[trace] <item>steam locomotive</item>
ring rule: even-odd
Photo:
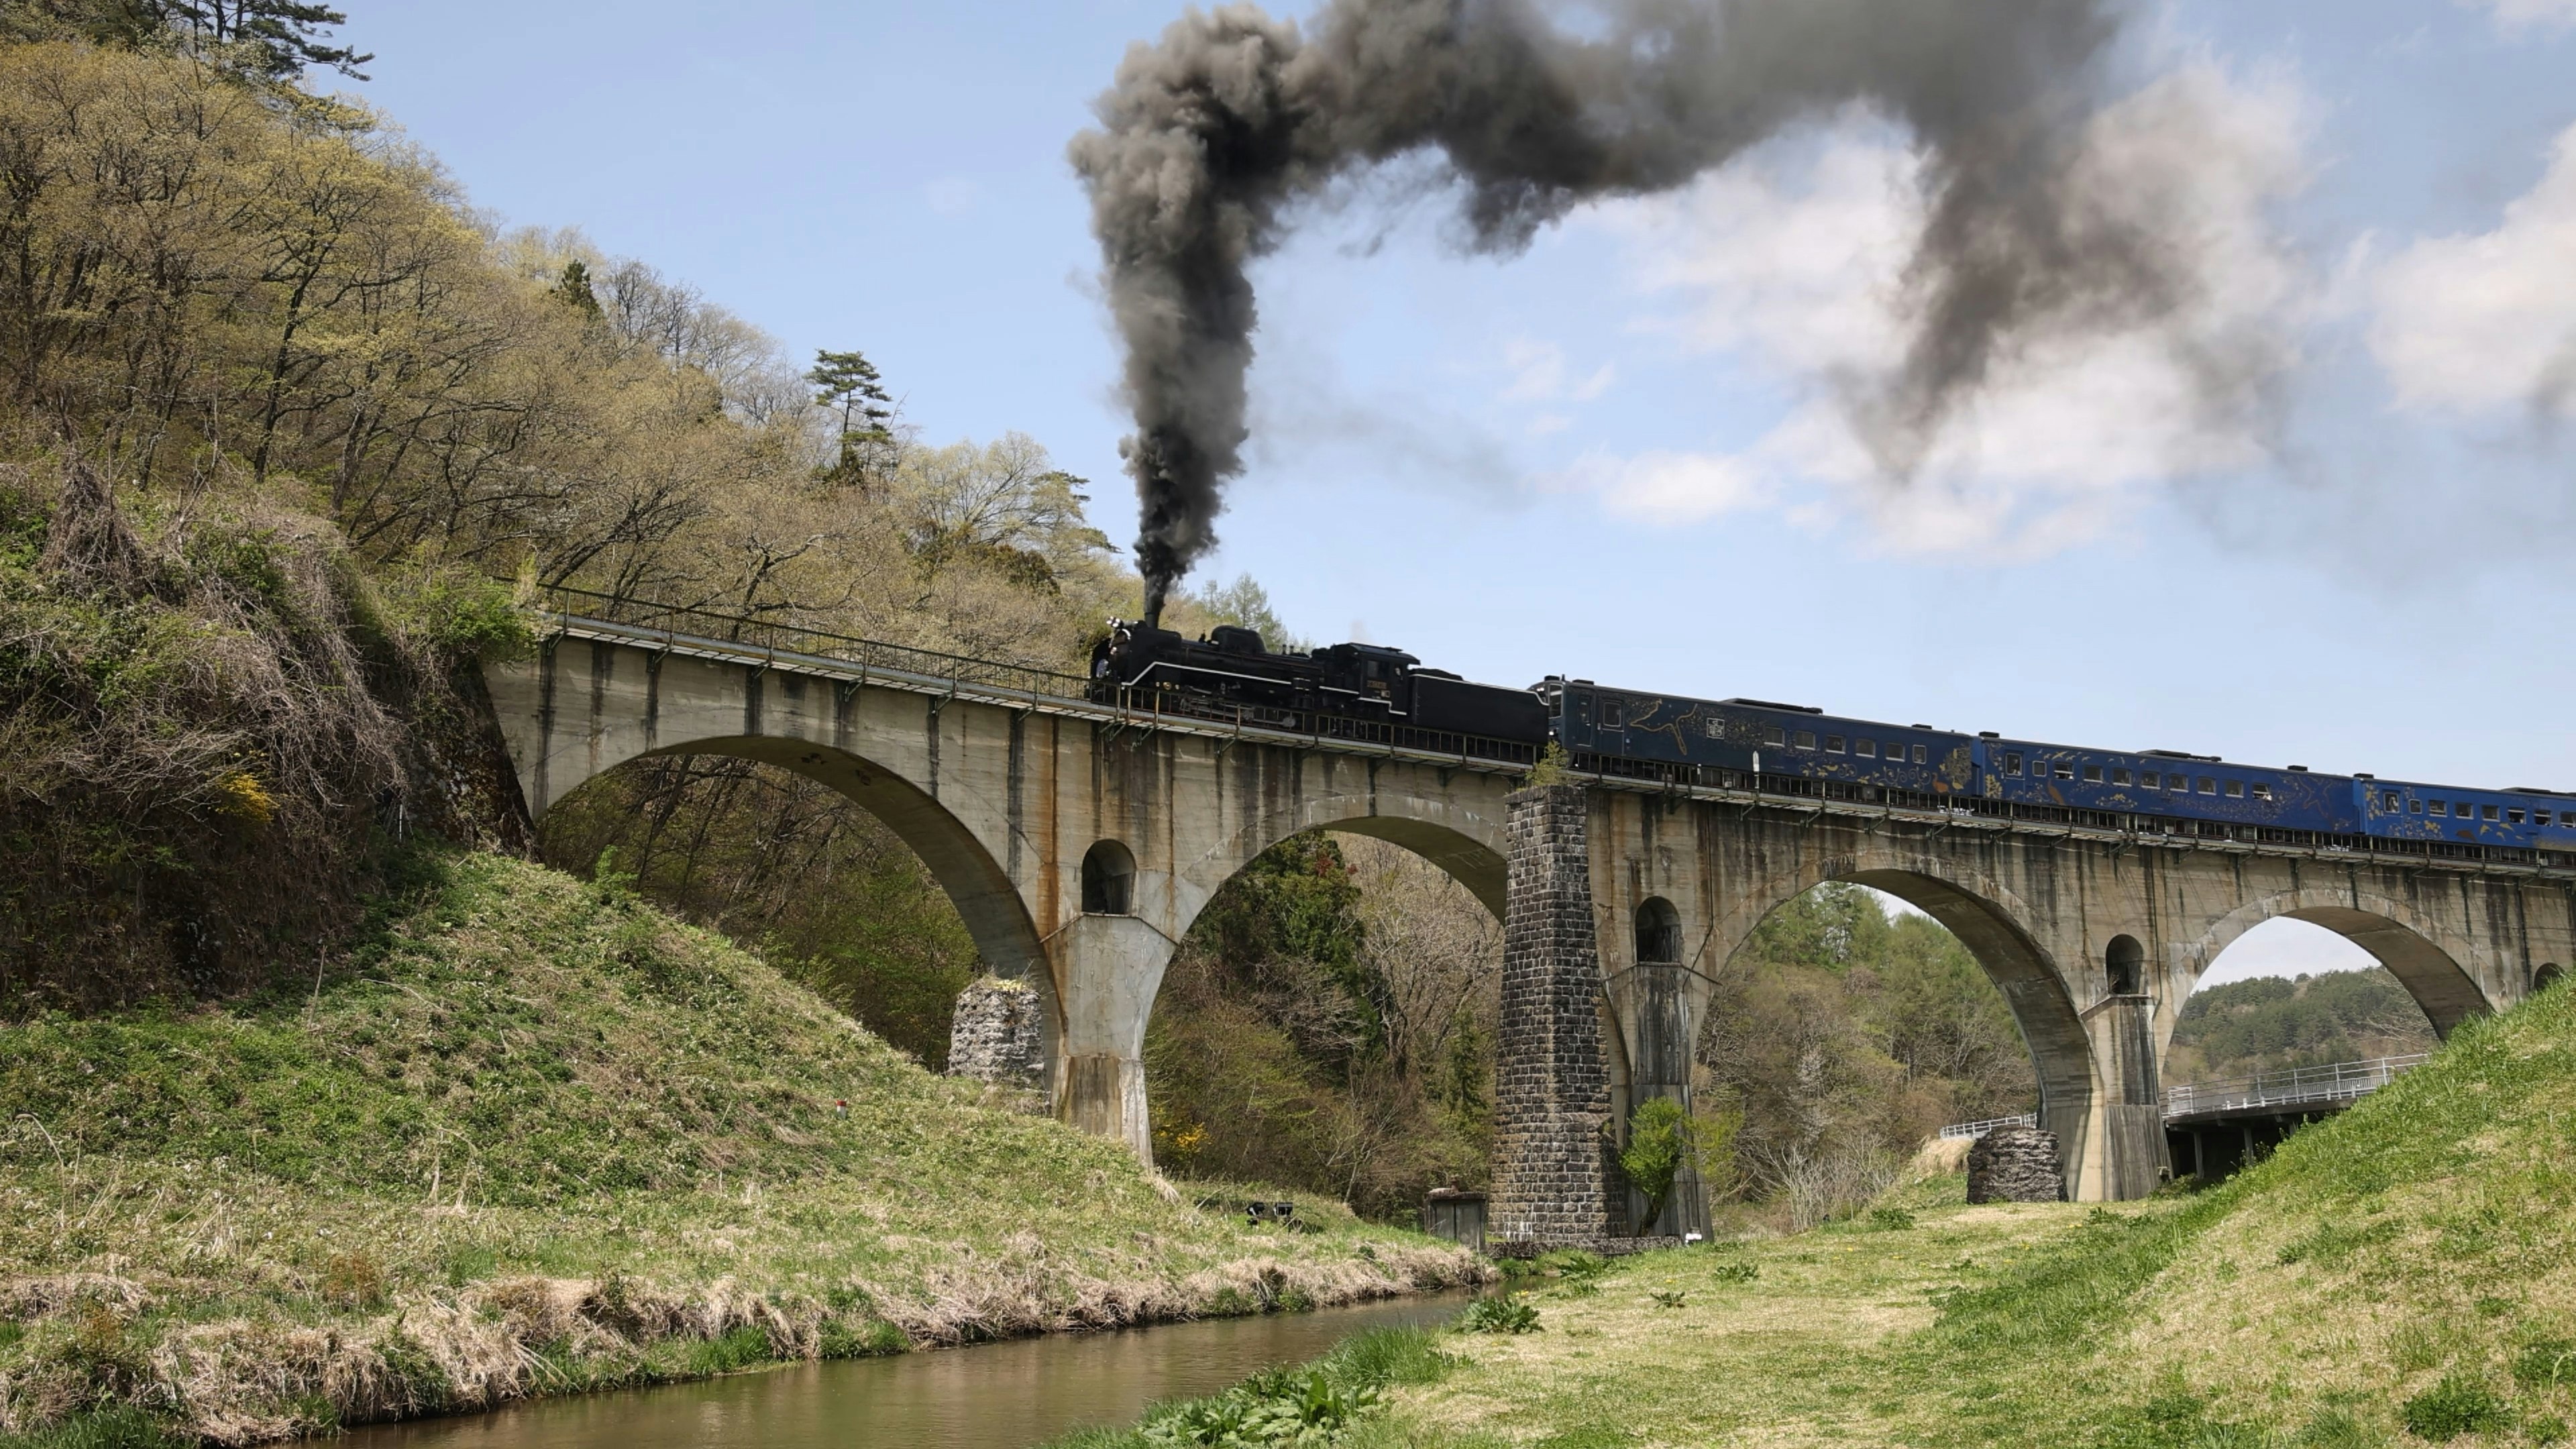
[[[1145,704],[1165,711],[1344,738],[1366,739],[1519,762],[1531,762],[1550,737],[1546,708],[1535,692],[1467,682],[1455,673],[1422,667],[1418,658],[1398,649],[1352,642],[1303,653],[1270,651],[1257,630],[1222,625],[1199,641],[1148,624],[1113,621],[1109,636],[1095,647],[1091,665],[1091,692],[1097,701]]]
[[[1740,698],[1714,701],[1621,689],[1555,676],[1524,690],[1472,683],[1396,649],[1348,642],[1307,653],[1271,652],[1255,630],[1222,626],[1200,641],[1142,624],[1115,623],[1092,657],[1092,697],[1174,713],[1528,764],[1552,740],[1582,773],[2203,837],[2328,845],[2347,842],[2428,854],[2531,859],[2531,851],[2576,852],[2576,794],[2529,787],[2472,789],[2239,764],[2176,750],[2112,751],[1832,716],[1815,707]]]

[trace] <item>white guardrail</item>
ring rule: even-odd
[[[2022,1114],[2008,1117],[1944,1126],[1938,1134],[1943,1139],[1973,1138],[1982,1136],[1990,1131],[2006,1127],[2028,1127],[2037,1125],[2036,1114]]]
[[[2363,1061],[2305,1067],[2225,1081],[2177,1085],[2163,1094],[2163,1114],[2167,1119],[2349,1100],[2373,1091],[2429,1058],[2426,1052]],[[2035,1114],[2020,1115],[1945,1126],[1938,1132],[1941,1139],[1975,1138],[1998,1128],[2037,1125]]]
[[[2363,1061],[2316,1066],[2262,1074],[2237,1080],[2179,1085],[2164,1093],[2164,1114],[2168,1119],[2230,1111],[2294,1106],[2306,1103],[2346,1100],[2374,1091],[2428,1059],[2426,1052]]]

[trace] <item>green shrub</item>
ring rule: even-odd
[[[1648,1200],[1641,1224],[1649,1227],[1658,1220],[1683,1169],[1696,1161],[1698,1128],[1681,1104],[1668,1098],[1654,1098],[1638,1105],[1629,1118],[1629,1141],[1618,1154],[1620,1166],[1630,1184]]]
[[[696,1375],[711,1376],[736,1372],[767,1362],[775,1356],[766,1332],[756,1327],[744,1325],[717,1338],[703,1341],[692,1346],[687,1359],[688,1372]]]
[[[176,1435],[148,1413],[133,1408],[118,1408],[76,1418],[25,1436],[0,1435],[0,1449],[193,1449],[196,1440]]]
[[[1909,1230],[1916,1226],[1916,1218],[1910,1211],[1894,1207],[1881,1207],[1870,1210],[1865,1225],[1868,1231],[1896,1231]]]
[[[1453,1325],[1456,1331],[1464,1333],[1499,1333],[1516,1335],[1540,1330],[1535,1306],[1504,1296],[1476,1299]]]
[[[2515,1359],[2512,1372],[2516,1383],[2529,1388],[2539,1388],[2557,1385],[2576,1385],[2576,1341],[2556,1338],[2536,1340],[2524,1348]]]
[[[1741,1283],[1754,1281],[1760,1275],[1757,1266],[1749,1262],[1737,1260],[1720,1262],[1712,1267],[1709,1275],[1714,1281],[1722,1283]]]
[[[2432,1442],[2446,1442],[2462,1434],[2501,1428],[2508,1424],[2508,1408],[2481,1381],[2456,1374],[2445,1377],[2433,1388],[2409,1399],[2404,1405],[2402,1419],[2410,1433]]]
[[[2389,1441],[2385,1431],[2345,1408],[2330,1407],[2319,1410],[2291,1442],[2301,1449],[2377,1449]]]
[[[1341,1381],[1375,1387],[1399,1384],[1419,1384],[1435,1381],[1460,1361],[1439,1349],[1437,1336],[1423,1328],[1407,1327],[1368,1330],[1343,1341],[1321,1365]]]
[[[888,1321],[835,1317],[825,1320],[818,1334],[817,1357],[839,1359],[898,1355],[910,1351],[911,1342],[899,1327]]]
[[[1363,1414],[1376,1407],[1379,1398],[1375,1387],[1343,1383],[1321,1368],[1302,1370],[1273,1370],[1257,1375],[1222,1395],[1181,1405],[1144,1424],[1139,1435],[1149,1445],[1249,1446],[1329,1444]]]

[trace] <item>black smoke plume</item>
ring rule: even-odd
[[[1417,153],[1437,156],[1426,185],[1456,188],[1473,247],[1508,253],[1581,202],[1670,190],[1796,124],[1861,105],[1907,128],[1923,155],[1929,221],[1907,276],[1914,330],[1904,367],[1852,397],[1864,430],[1893,474],[1910,470],[1949,409],[1976,387],[1998,355],[2040,326],[2128,323],[2176,304],[2183,282],[2157,238],[2086,215],[2071,174],[2085,120],[2103,100],[2105,52],[2121,28],[2118,0],[1607,0],[1551,7],[1536,0],[1331,0],[1304,29],[1244,4],[1185,14],[1153,45],[1134,45],[1069,154],[1090,192],[1137,430],[1121,447],[1142,503],[1137,554],[1154,620],[1170,587],[1212,543],[1223,483],[1240,472],[1256,305],[1246,266],[1277,245],[1293,208],[1364,167]]]

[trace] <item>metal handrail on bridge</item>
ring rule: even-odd
[[[1058,670],[872,640],[744,614],[553,585],[542,588],[545,609],[563,629],[594,623],[605,633],[684,652],[744,656],[793,665],[792,655],[887,675],[886,683],[949,693],[986,691],[1017,707],[1075,713],[1145,728],[1228,734],[1234,738],[1440,763],[1513,774],[1534,764],[1539,751],[1524,743],[1333,718],[1272,719],[1269,712],[1237,706],[1212,707],[1155,691],[1124,691],[1114,703],[1092,699],[1087,677]],[[2081,837],[2244,853],[2275,853],[2322,859],[2339,859],[2344,846],[2163,835],[2140,828],[2145,817],[2103,816],[2076,810],[2068,821],[2021,820],[2019,805],[2000,815],[1986,813],[2001,802],[1885,791],[1877,800],[1846,800],[1829,793],[1831,783],[1716,772],[1716,782],[1620,775],[1598,761],[1577,760],[1575,773],[1603,786],[1754,805],[1886,818],[1901,814],[1984,831],[2042,831],[2056,838]],[[2543,850],[2534,862],[2408,856],[2413,864],[2517,875],[2566,870],[2576,856]],[[2370,849],[2418,844],[2365,838]]]
[[[1945,1126],[1940,1129],[1939,1136],[1942,1140],[1980,1137],[1991,1131],[2008,1127],[2032,1127],[2038,1124],[2037,1114],[2020,1114],[2011,1116]]]
[[[815,629],[796,624],[561,586],[543,589],[546,612],[559,628],[594,630],[636,642],[701,654],[743,657],[779,664],[852,666],[903,687],[968,692],[1150,728],[1191,727],[1241,738],[1463,765],[1509,772],[1536,764],[1536,745],[1383,721],[1368,721],[1195,700],[1161,689],[1119,689],[1114,699],[1095,698],[1085,676],[1030,665],[984,659]]]
[[[589,620],[648,630],[675,639],[707,640],[756,650],[808,656],[966,685],[981,685],[1078,701],[1084,698],[1087,681],[1079,675],[1032,665],[985,659],[835,633],[786,622],[557,585],[542,590],[548,612],[567,620]]]
[[[2225,1112],[2348,1100],[2374,1091],[2428,1059],[2430,1053],[2416,1053],[2361,1061],[2310,1066],[2220,1082],[2183,1084],[2164,1092],[2164,1115],[2167,1120]]]

